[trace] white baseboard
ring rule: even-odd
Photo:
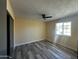
[[[44,40],[45,39],[39,39],[41,40],[36,40],[24,43],[16,44],[15,43],[14,48],[18,46],[19,46],[31,43]]]

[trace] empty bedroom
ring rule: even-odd
[[[7,28],[10,28],[6,30],[10,32],[7,32],[7,38],[4,38],[8,40],[6,42],[7,44],[7,48],[6,46],[7,52],[7,54],[10,59],[78,59],[78,5],[77,7],[78,1],[76,0],[7,0],[7,19],[6,24],[7,22]],[[0,20],[0,22],[6,22],[1,20]],[[3,48],[1,45],[2,49],[1,52],[3,49]],[[2,25],[4,28],[6,25],[5,26]],[[2,45],[4,44],[2,43],[1,43]],[[6,54],[1,54],[4,55]],[[6,45],[5,43],[4,45]],[[4,31],[3,32],[4,34]],[[5,51],[5,48],[4,49]]]

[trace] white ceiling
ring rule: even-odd
[[[11,0],[14,12],[16,17],[28,17],[33,18],[42,19],[41,14],[45,14],[44,13],[47,15],[51,15],[52,17],[52,19],[48,19],[48,20],[52,20],[60,18],[68,15],[71,14],[78,12],[78,5],[77,7],[78,1],[76,0]]]

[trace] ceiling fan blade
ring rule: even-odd
[[[52,16],[47,16],[49,17],[44,17],[47,18],[52,18]]]
[[[42,14],[42,17],[45,21],[46,19],[47,18],[52,18],[52,16],[47,16],[44,14]]]

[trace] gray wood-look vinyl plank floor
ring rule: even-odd
[[[15,48],[14,58],[17,59],[78,59],[77,55],[78,54],[73,51],[62,46],[53,44],[47,41],[38,41],[40,42],[36,42],[32,43],[19,46]]]

